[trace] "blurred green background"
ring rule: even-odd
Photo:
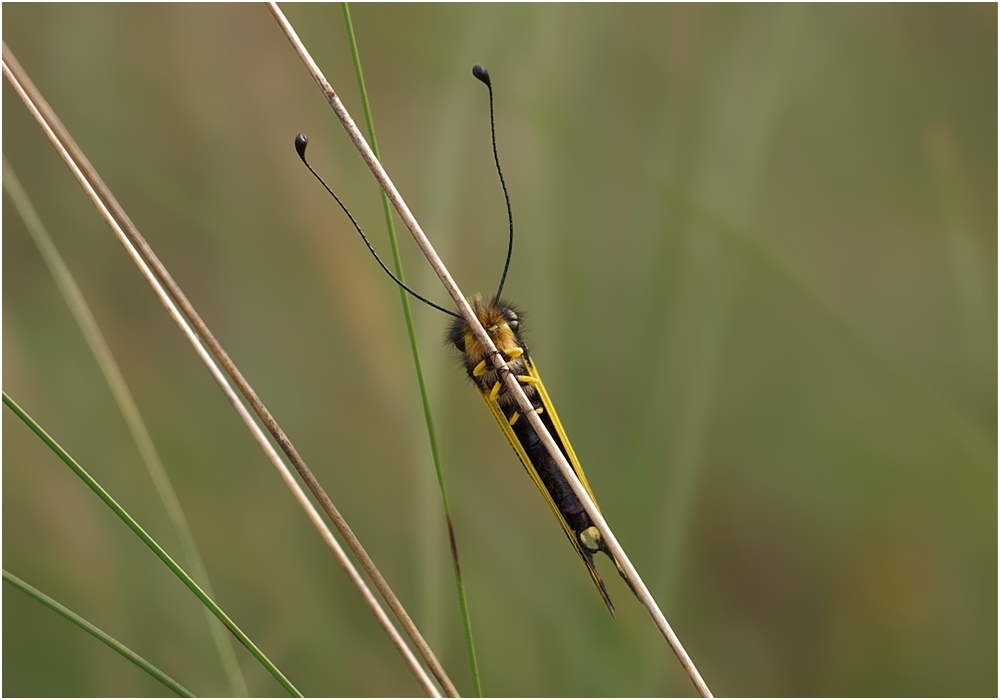
[[[499,150],[513,202],[517,239],[505,296],[524,307],[532,351],[606,516],[714,692],[725,695],[995,695],[997,691],[997,6],[356,5],[352,9],[384,165],[466,293],[495,289],[505,248],[506,217],[490,151],[486,91],[469,73],[475,61],[488,66],[495,84]],[[386,252],[377,186],[264,6],[237,5],[3,5],[4,38],[321,479],[466,695],[471,691],[441,511],[397,291],[293,153],[293,136],[309,133],[311,159]],[[5,82],[3,93],[3,151],[28,190],[108,337],[184,504],[222,605],[306,695],[413,695],[420,691],[273,471]],[[689,695],[693,690],[645,613],[605,561],[600,564],[619,615],[611,620],[564,536],[443,341],[447,318],[415,304],[415,317],[439,437],[487,695]],[[3,413],[3,565],[122,639],[201,695],[228,692],[197,602],[8,410]],[[173,553],[180,548],[99,371],[7,196],[3,203],[3,385]],[[3,695],[163,695],[163,687],[6,584],[3,588]],[[357,121],[363,120],[338,5],[290,6],[286,11]],[[403,230],[408,282],[442,304],[448,299]],[[280,688],[239,651],[252,694],[280,695]]]

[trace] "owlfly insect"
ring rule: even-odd
[[[621,565],[606,546],[601,534],[567,481],[503,382],[498,369],[490,361],[485,347],[478,341],[465,320],[458,314],[427,299],[410,288],[394,275],[380,258],[348,209],[305,159],[307,138],[302,133],[295,138],[296,150],[305,165],[342,208],[384,271],[401,287],[417,299],[455,318],[448,333],[448,340],[458,351],[469,377],[530,476],[550,507],[583,562],[608,609],[614,617],[614,607],[594,563],[594,555],[602,551],[613,561],[624,580],[628,583]],[[492,85],[488,72],[481,65],[475,65],[472,74],[489,89],[491,132],[494,159],[505,197],[509,224],[509,238],[506,262],[496,294],[491,297],[477,295],[470,300],[471,307],[510,369],[521,384],[533,408],[558,445],[592,500],[596,501],[521,334],[520,319],[514,306],[500,299],[513,251],[513,223],[509,197],[497,154]]]

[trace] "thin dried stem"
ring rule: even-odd
[[[1,392],[3,403],[53,451],[59,458],[162,562],[213,614],[268,671],[277,682],[293,697],[304,697],[291,682],[218,605],[190,576],[89,473],[5,392]]]
[[[457,691],[367,554],[289,440],[163,266],[62,124],[4,43],[3,48],[3,72],[81,186],[112,230],[171,316],[188,339],[231,404],[246,425],[352,581],[428,696],[439,697],[440,693],[405,643],[306,495],[230,386],[213,360],[212,355],[222,364],[323,507],[395,613],[450,697],[457,697]]]
[[[214,597],[210,579],[179,499],[118,365],[83,295],[9,163],[4,155],[3,162],[3,186],[12,200],[40,252],[96,360],[124,419],[157,492],[179,539],[192,575],[210,597]],[[248,693],[230,636],[210,611],[205,609],[210,629],[231,688],[237,697],[246,697]]]
[[[276,3],[269,2],[268,7],[319,87],[362,157],[385,192],[458,309],[504,378],[508,389],[517,401],[523,412],[604,538],[609,550],[620,563],[637,596],[646,608],[701,696],[712,697],[708,687],[598,509],[580,482],[572,468],[534,410],[513,372],[509,371],[503,358],[473,312],[465,297],[453,279],[339,98],[315,63]]]

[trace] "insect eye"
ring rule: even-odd
[[[512,330],[516,332],[518,330],[519,322],[517,315],[512,311],[507,311],[506,318],[507,324]]]

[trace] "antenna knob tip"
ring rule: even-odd
[[[475,77],[489,87],[491,87],[491,80],[488,71],[480,64],[473,65],[472,72]]]
[[[295,138],[295,149],[301,159],[305,160],[305,153],[308,142],[308,137],[304,134],[300,133]]]

